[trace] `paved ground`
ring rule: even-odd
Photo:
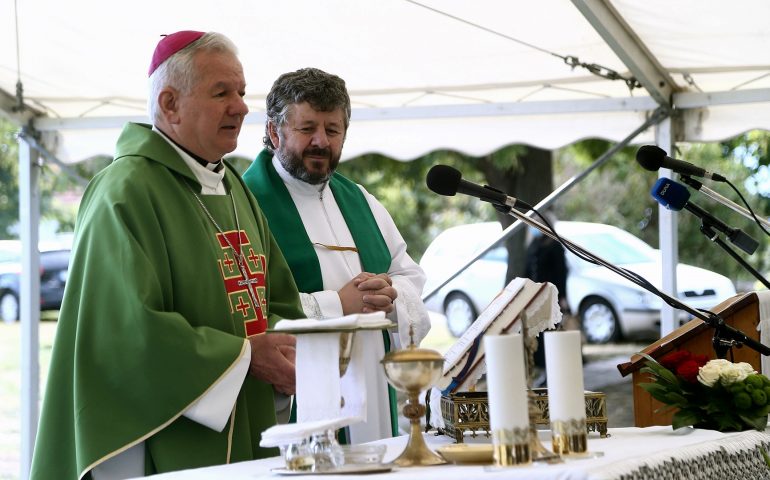
[[[584,369],[584,383],[586,389],[605,393],[608,412],[608,428],[634,426],[631,376],[622,377],[617,369],[617,365],[628,361],[631,355],[641,350],[646,344],[624,343],[604,346],[586,345],[583,349],[585,358]]]

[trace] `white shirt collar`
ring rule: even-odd
[[[201,194],[210,195],[225,195],[226,191],[223,184],[223,180],[226,169],[224,168],[219,172],[215,172],[208,169],[200,164],[187,153],[178,146],[160,130],[153,125],[153,131],[158,132],[162,138],[168,142],[178,153],[192,171],[201,186]]]

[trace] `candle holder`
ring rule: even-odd
[[[587,455],[587,432],[585,419],[573,419],[568,421],[555,421],[551,422],[552,438],[552,443],[553,451],[558,455],[567,457],[574,456],[580,457]]]

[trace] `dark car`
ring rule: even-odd
[[[70,254],[70,247],[67,241],[40,245],[40,310],[58,310],[61,305],[65,284],[67,279]],[[0,241],[0,320],[7,323],[15,322],[19,319],[20,311],[21,245],[17,240]]]

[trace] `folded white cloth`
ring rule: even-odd
[[[349,425],[361,420],[353,417],[340,417],[336,418],[315,421],[290,424],[285,424],[275,425],[261,433],[260,447],[273,447],[291,444],[310,437],[314,434],[329,430],[335,430]]]
[[[296,384],[297,422],[303,422],[318,421],[343,416],[340,406],[341,400],[341,389],[339,369],[340,332],[330,331],[321,333],[296,334]],[[356,361],[351,358],[351,362]]]
[[[274,330],[290,332],[294,330],[330,330],[341,329],[389,327],[393,323],[386,318],[384,312],[375,312],[366,314],[353,314],[333,319],[313,319],[281,320],[275,325]]]
[[[276,325],[275,330],[295,334],[297,338],[296,370],[297,380],[296,400],[297,404],[297,421],[301,423],[319,421],[331,418],[349,417],[364,420],[367,414],[366,383],[364,362],[368,359],[364,351],[361,335],[374,332],[352,332],[352,349],[347,370],[344,377],[340,379],[339,364],[340,332],[362,328],[387,328],[392,324],[385,316],[384,311],[368,314],[355,314],[333,319],[319,320],[315,319],[283,320]],[[344,397],[344,408],[340,405]]]

